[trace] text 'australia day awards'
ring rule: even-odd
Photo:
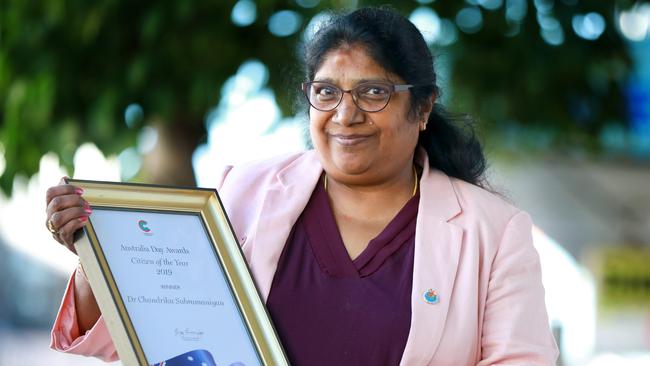
[[[154,268],[157,275],[173,275],[173,267],[189,267],[190,263],[188,259],[182,256],[188,256],[191,252],[184,246],[178,247],[147,245],[142,244],[136,245],[133,244],[129,245],[121,244],[120,248],[122,252],[126,252],[133,253],[130,258],[130,262],[135,265],[150,265]]]
[[[120,250],[131,265],[141,267],[150,267],[155,276],[160,276],[164,283],[159,283],[159,289],[166,291],[182,291],[184,287],[182,283],[177,283],[178,275],[179,271],[189,270],[191,266],[191,250],[184,245],[149,244],[149,243],[127,244],[120,244]],[[151,296],[134,294],[126,294],[124,298],[127,303],[166,305],[180,305],[213,307],[224,306],[224,301],[209,298],[205,299],[190,298],[186,296],[162,295]],[[141,219],[136,222],[139,229],[146,237],[153,237],[154,233],[151,226],[147,221]]]

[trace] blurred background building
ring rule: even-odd
[[[75,257],[53,241],[44,228],[44,191],[64,175],[89,179],[184,185],[214,186],[216,167],[308,148],[306,106],[300,98],[300,43],[308,39],[328,15],[327,11],[385,4],[381,1],[329,0],[155,2],[53,0],[32,2],[7,0],[0,2],[0,279],[0,365],[36,364],[89,365],[100,362],[48,351],[49,331],[68,277],[76,263]],[[581,0],[420,0],[395,2],[390,5],[415,22],[435,55],[443,103],[451,112],[472,115],[491,162],[489,177],[493,188],[533,215],[535,244],[541,256],[551,324],[561,349],[560,365],[650,365],[650,4],[644,2]]]

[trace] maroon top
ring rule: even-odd
[[[318,183],[308,204],[294,226],[280,258],[267,302],[267,306],[289,359],[293,365],[399,365],[405,347],[410,327],[415,227],[419,200],[419,192],[408,202],[380,234],[370,242],[365,250],[356,259],[351,260],[339,233],[326,192]]]

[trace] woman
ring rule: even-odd
[[[224,170],[217,187],[291,363],[298,365],[482,365],[498,364],[553,365],[558,353],[547,323],[538,257],[532,245],[530,217],[481,187],[485,163],[479,144],[458,131],[435,104],[438,95],[432,57],[422,37],[413,24],[391,10],[366,8],[335,18],[320,29],[305,49],[306,82],[301,86],[310,106],[310,134],[315,150]],[[70,282],[52,333],[52,347],[60,351],[116,359],[115,351],[82,270],[78,269]],[[57,240],[72,250],[72,234],[84,224],[91,212],[77,187],[61,184],[48,190],[48,226]]]

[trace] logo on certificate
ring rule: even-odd
[[[139,220],[138,222],[138,226],[141,231],[146,235],[150,235],[149,236],[153,235],[153,234],[152,230],[148,227],[148,225],[147,221],[143,220]]]

